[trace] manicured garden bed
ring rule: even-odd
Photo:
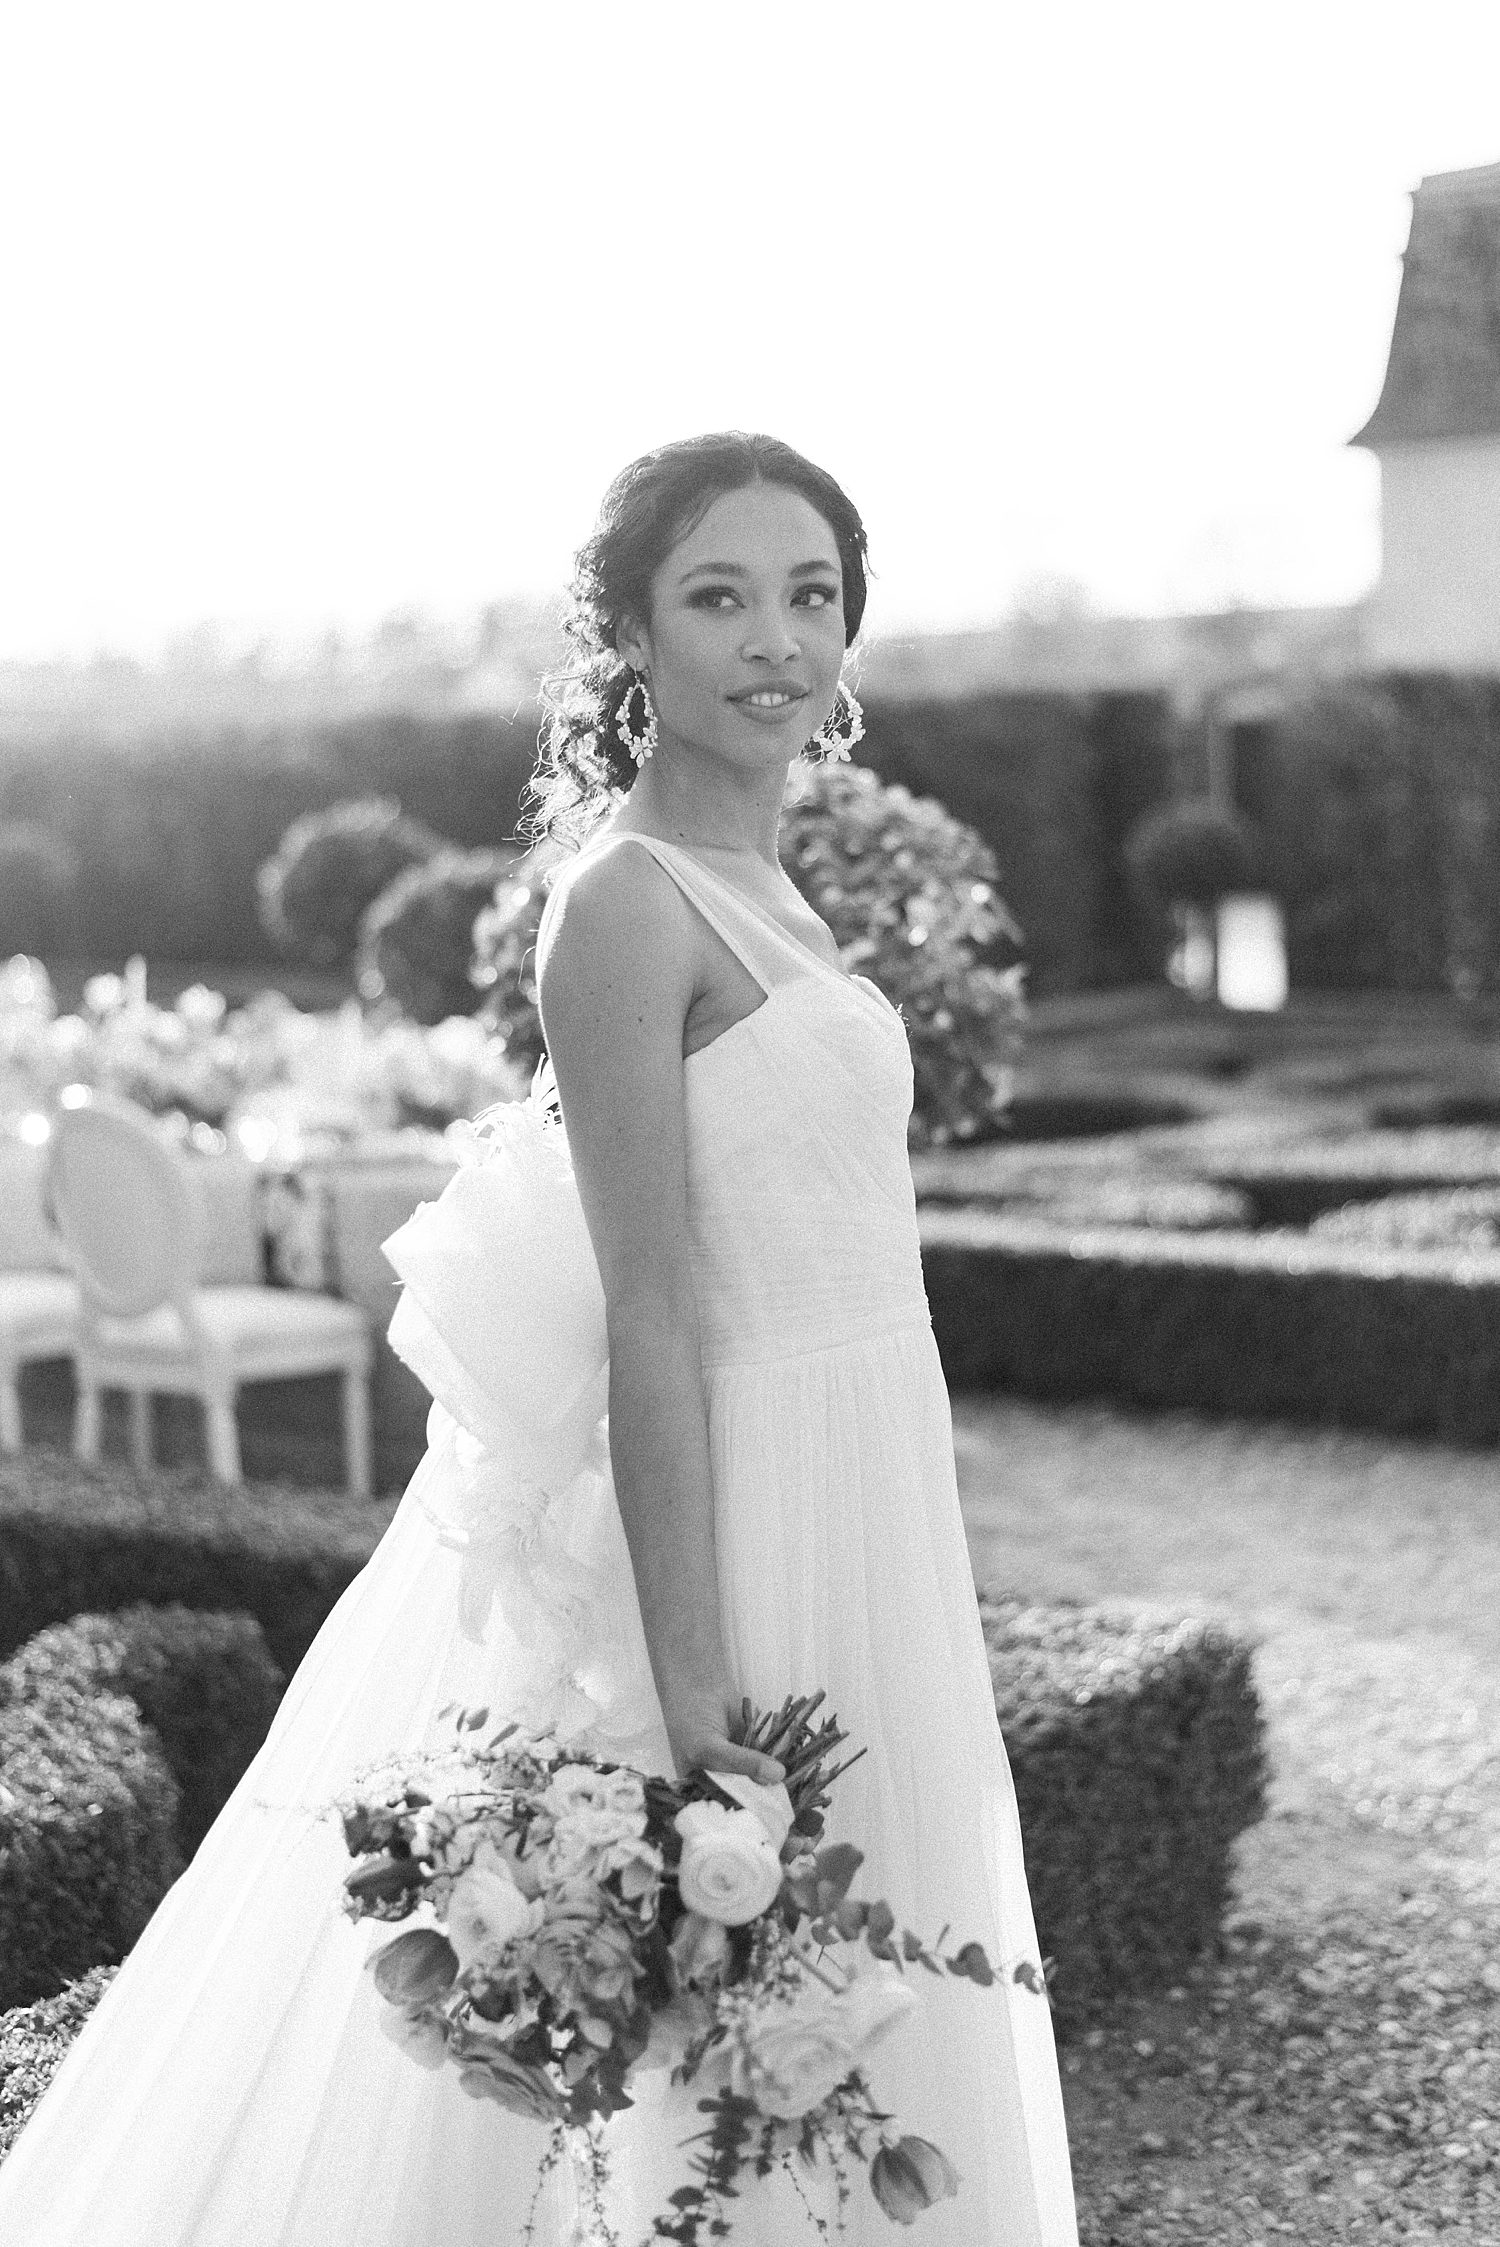
[[[287,1674],[295,1668],[335,1600],[368,1558],[391,1516],[391,1503],[352,1501],[339,1492],[261,1485],[228,1491],[190,1473],[161,1474],[145,1485],[125,1465],[82,1466],[66,1454],[35,1446],[20,1459],[0,1461],[0,1655],[8,1655],[45,1626],[82,1614],[148,1602],[250,1614],[261,1624],[274,1659]]]
[[[922,1216],[924,1265],[935,1330],[950,1386],[1052,1398],[1108,1397],[1136,1404],[1428,1434],[1476,1444],[1500,1440],[1500,1253],[1382,1248],[1282,1234],[1241,1235],[1085,1229],[980,1210],[933,1208]]]

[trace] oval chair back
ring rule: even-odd
[[[140,1316],[171,1300],[185,1308],[191,1297],[200,1257],[201,1212],[183,1168],[146,1111],[102,1097],[59,1114],[50,1143],[47,1186],[55,1218],[86,1303],[97,1312],[120,1317]]]

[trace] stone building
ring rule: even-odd
[[[1375,452],[1381,471],[1382,573],[1365,615],[1366,660],[1373,666],[1500,670],[1500,164],[1427,176],[1416,189],[1387,371],[1376,410],[1351,442]]]

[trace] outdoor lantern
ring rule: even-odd
[[[1221,900],[1217,914],[1217,993],[1221,1004],[1232,1009],[1274,1011],[1284,1006],[1289,992],[1283,911],[1278,899],[1269,895],[1238,894]]]

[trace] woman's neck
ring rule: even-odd
[[[642,831],[682,847],[757,858],[774,868],[779,865],[778,844],[781,807],[786,785],[786,767],[739,776],[720,767],[708,774],[689,764],[656,765],[655,760],[645,766],[610,827]]]

